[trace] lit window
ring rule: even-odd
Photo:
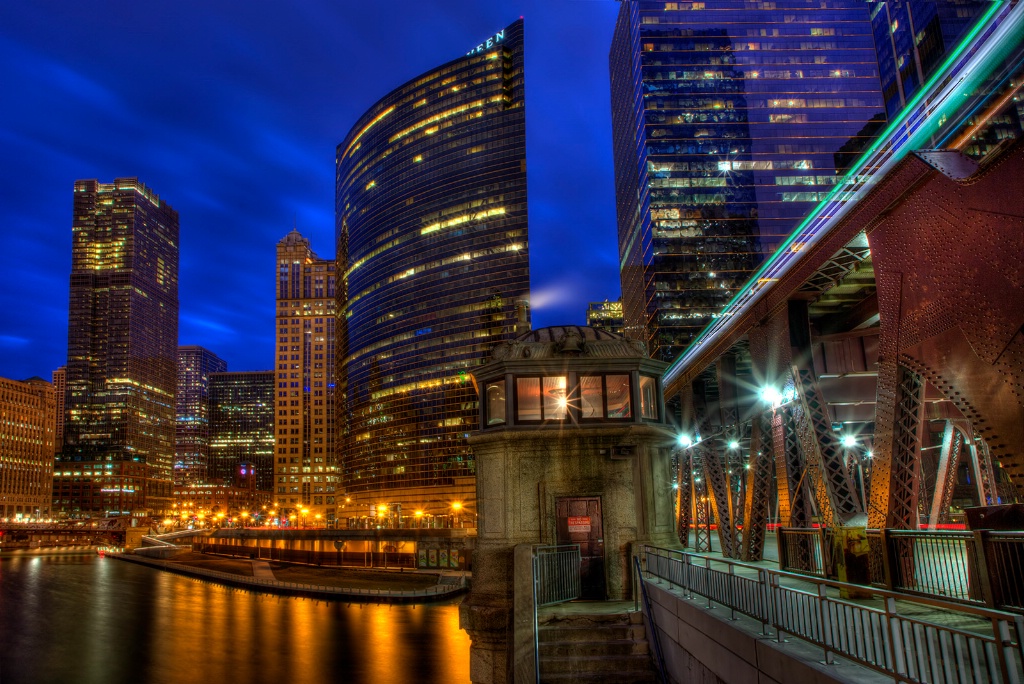
[[[566,382],[565,376],[553,376],[541,378],[536,377],[528,378],[516,378],[516,418],[518,422],[525,422],[547,420],[565,420],[567,413]]]
[[[504,380],[496,382],[490,383],[486,386],[486,411],[487,425],[493,425],[502,424],[506,423],[505,412],[506,396]]]
[[[641,417],[645,419],[658,420],[657,386],[654,377],[640,375],[640,384]]]

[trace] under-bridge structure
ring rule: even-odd
[[[779,537],[780,560],[796,569],[827,572],[832,539],[870,549],[867,582],[893,585],[903,547],[890,543],[900,535],[923,535],[958,522],[960,509],[1024,501],[1024,149],[1019,128],[1024,115],[1024,2],[996,3],[897,120],[892,121],[836,187],[669,369],[664,378],[666,399],[678,399],[681,431],[677,475],[679,540],[709,551],[714,533],[724,556],[749,561],[762,559],[767,528],[774,524],[796,531],[826,530],[821,542]],[[858,573],[838,559],[831,567],[852,582]],[[1024,539],[1012,539],[1013,547],[1018,569],[1024,561]],[[859,530],[852,543],[843,530]]]

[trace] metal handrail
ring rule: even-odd
[[[643,547],[647,573],[682,589],[686,598],[703,597],[711,609],[716,603],[759,621],[766,637],[773,628],[780,643],[785,633],[822,647],[827,664],[840,657],[893,677],[897,682],[955,682],[968,681],[1019,684],[1024,680],[1024,617],[991,609],[866,587],[774,570],[723,559],[710,558],[676,550]],[[907,609],[931,608],[976,618],[985,630],[953,627],[908,614]],[[811,585],[811,591],[787,585]],[[712,566],[725,566],[725,572]]]
[[[533,574],[537,607],[555,604],[580,598],[581,592],[581,553],[579,544],[539,546],[533,546]]]
[[[633,556],[636,575],[639,585],[638,599],[642,599],[644,614],[647,619],[650,633],[650,641],[653,645],[655,653],[655,659],[658,681],[663,684],[668,681],[666,674],[666,667],[659,634],[646,585],[642,580],[642,571],[640,556]]]

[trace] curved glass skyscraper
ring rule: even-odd
[[[493,345],[514,336],[518,321],[525,320],[529,283],[525,157],[525,123],[522,19],[455,59],[417,77],[386,95],[363,115],[337,149],[336,206],[338,263],[344,279],[338,295],[339,333],[338,360],[345,426],[339,454],[340,478],[349,495],[365,492],[394,492],[387,501],[403,501],[430,510],[430,487],[449,487],[475,471],[465,438],[477,427],[477,406],[470,373],[485,361]]]

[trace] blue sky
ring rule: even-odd
[[[7,284],[0,295],[0,377],[48,376],[66,361],[72,191],[75,179],[137,176],[179,212],[181,230],[180,343],[205,345],[226,360],[233,371],[273,367],[274,245],[295,226],[328,258],[334,255],[333,185],[335,148],[361,114],[389,91],[434,66],[455,58],[521,16],[525,18],[528,185],[534,326],[584,322],[586,302],[619,297],[607,59],[618,3],[613,0],[427,0],[378,3],[352,0],[124,2],[80,3],[40,0],[0,3],[0,175],[0,259]]]

